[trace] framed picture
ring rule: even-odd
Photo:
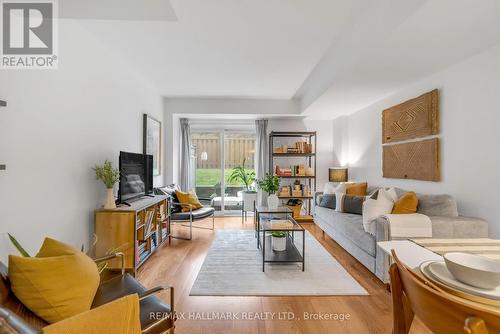
[[[157,120],[146,114],[143,114],[143,153],[153,155],[153,175],[156,176],[161,175],[161,122]]]

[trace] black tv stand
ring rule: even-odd
[[[153,198],[156,196],[152,194],[146,194],[145,196]]]

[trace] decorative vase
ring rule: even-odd
[[[253,211],[255,207],[255,205],[257,201],[257,192],[255,191],[243,191],[242,195],[243,205],[243,210],[246,211]]]
[[[104,209],[114,209],[116,208],[116,204],[114,195],[113,190],[114,189],[111,188],[107,189],[107,194],[106,201],[104,207]]]
[[[286,249],[286,236],[284,237],[278,237],[272,236],[272,249],[275,251],[285,251]]]
[[[279,198],[274,194],[270,194],[268,197],[267,201],[268,203],[268,208],[272,210],[276,210],[278,208],[279,202]]]

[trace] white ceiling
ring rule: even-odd
[[[170,0],[177,18],[175,22],[108,20],[82,20],[82,25],[122,57],[152,80],[165,96],[207,96],[291,98],[330,45],[332,40],[342,31],[354,15],[361,0]]]
[[[397,90],[402,86],[448,66],[500,42],[500,1],[496,0],[218,0],[144,0],[142,12],[135,11],[136,0],[127,0],[130,6],[113,6],[123,8],[116,13],[108,10],[107,15],[75,10],[74,3],[81,0],[68,0],[73,6],[66,7],[66,17],[78,18],[82,26],[109,47],[111,51],[153,82],[163,95],[171,97],[238,97],[296,99],[301,103],[304,114],[318,118],[331,118],[358,110]],[[61,0],[61,14],[65,13],[65,0]],[[101,0],[109,5],[119,0]]]
[[[177,18],[169,0],[83,0],[61,0],[59,3],[59,18],[68,19],[83,19],[106,20],[128,20],[151,21],[176,21]]]
[[[420,79],[500,43],[500,0],[427,0],[397,1],[381,0],[376,4],[367,4],[359,15],[355,28],[345,33],[342,38],[334,42],[331,47],[297,93],[305,114],[317,118],[333,118],[362,109]]]

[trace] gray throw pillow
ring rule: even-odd
[[[344,195],[343,194],[341,202],[342,204],[341,212],[362,215],[363,208],[363,204],[366,199],[366,196]]]
[[[324,194],[321,199],[319,206],[335,210],[336,206],[336,198],[335,194]]]

